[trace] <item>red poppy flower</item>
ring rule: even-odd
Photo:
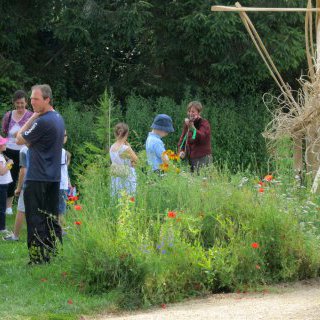
[[[176,212],[174,211],[169,211],[168,213],[168,217],[171,218],[176,218]]]
[[[263,186],[265,184],[261,181],[260,181],[257,183],[261,186]]]
[[[264,178],[264,180],[270,182],[273,178],[273,176],[271,175],[266,175]]]
[[[257,242],[253,242],[251,245],[252,248],[257,249],[259,248],[259,244]]]
[[[78,205],[76,205],[75,204],[74,209],[78,211],[82,210],[82,206]]]
[[[131,202],[135,202],[135,198],[134,197],[130,197],[129,201]]]
[[[75,221],[76,226],[77,225],[81,225],[83,223],[80,221]]]
[[[161,304],[161,308],[164,309],[166,308],[166,304],[162,303],[164,304]]]
[[[196,290],[200,290],[202,287],[200,283],[196,283],[195,285],[194,283],[194,289]]]
[[[264,192],[264,188],[259,188],[258,191],[259,193],[263,193]]]
[[[260,268],[260,264],[259,266],[258,264],[254,267],[258,270],[260,270],[261,266]]]
[[[67,303],[69,304],[73,304],[73,300],[72,299],[68,299]]]

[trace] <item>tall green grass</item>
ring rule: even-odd
[[[124,195],[119,199],[110,199],[110,187],[106,160],[101,157],[99,164],[91,165],[82,181],[83,211],[74,213],[74,219],[80,219],[82,224],[74,229],[70,245],[72,249],[65,253],[74,275],[83,282],[85,291],[89,293],[101,293],[116,290],[119,294],[119,306],[135,307],[180,300],[186,297],[211,292],[242,290],[246,288],[282,281],[287,281],[318,276],[320,267],[319,236],[316,226],[319,218],[318,205],[299,193],[295,186],[281,185],[281,181],[265,182],[264,192],[259,192],[258,177],[251,175],[244,178],[243,174],[232,175],[227,171],[220,171],[213,167],[206,170],[199,176],[192,176],[186,171],[177,174],[173,171],[161,177],[138,168],[139,179],[137,196],[133,200],[130,195]],[[310,207],[308,217],[304,215],[302,203]],[[253,248],[255,242],[259,248]],[[168,217],[169,212],[175,217]],[[305,228],[305,223],[311,227]]]
[[[276,175],[274,182],[265,182],[263,194],[258,191],[260,177],[244,172],[232,174],[226,169],[222,170],[212,167],[198,176],[191,176],[182,163],[181,173],[176,175],[175,170],[161,177],[151,174],[141,163],[138,169],[138,190],[134,198],[124,195],[119,199],[111,199],[110,194],[110,177],[108,171],[108,160],[105,155],[95,155],[95,161],[83,171],[80,181],[80,201],[83,210],[76,210],[71,206],[67,215],[68,235],[64,240],[63,253],[49,265],[28,267],[25,228],[20,243],[0,242],[0,319],[74,319],[80,314],[88,314],[103,309],[111,310],[142,307],[176,301],[213,292],[244,290],[254,290],[263,285],[318,276],[320,263],[319,239],[320,215],[318,199],[310,196],[307,191],[287,182],[281,182]],[[10,217],[7,225],[11,228],[14,220]],[[251,246],[257,244],[257,249]]]

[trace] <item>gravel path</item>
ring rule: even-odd
[[[316,279],[290,284],[284,284],[273,287],[263,293],[219,294],[213,295],[203,299],[197,299],[175,304],[166,305],[165,308],[158,308],[147,311],[121,314],[106,314],[93,317],[82,317],[83,320],[180,320],[184,319],[201,320],[210,320],[214,319],[233,320],[281,319],[300,320],[320,320],[320,279]]]

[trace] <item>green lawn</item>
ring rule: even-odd
[[[70,273],[62,257],[55,260],[52,264],[43,266],[27,266],[28,256],[26,242],[26,230],[24,226],[22,236],[19,242],[6,242],[1,239],[0,244],[0,319],[46,319],[50,320],[59,319],[77,319],[80,314],[89,314],[100,309],[112,308],[113,302],[115,299],[115,294],[92,296],[88,296],[81,292],[81,284],[77,283],[76,279],[70,279],[69,275]],[[11,231],[14,221],[14,216],[7,217],[7,226]],[[65,237],[64,246],[68,247],[68,239]]]

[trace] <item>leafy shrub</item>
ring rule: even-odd
[[[96,138],[95,133],[93,129],[93,125],[95,116],[93,112],[87,109],[86,107],[72,101],[69,101],[58,107],[58,111],[60,112],[64,119],[68,137],[67,144],[63,147],[71,153],[71,168],[72,177],[74,176],[73,171],[76,171],[76,169],[82,168],[83,157],[79,151],[87,143],[91,143],[96,144]]]

